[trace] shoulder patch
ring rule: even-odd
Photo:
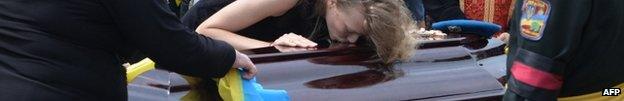
[[[544,0],[526,0],[523,2],[522,9],[521,7],[522,14],[520,23],[521,35],[525,38],[536,41],[540,39],[541,39],[543,31],[546,25],[546,22],[548,19],[551,7],[549,2]]]

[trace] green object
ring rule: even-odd
[[[538,32],[539,31],[541,27],[539,23],[535,21],[532,21],[531,26],[531,30],[535,32]]]

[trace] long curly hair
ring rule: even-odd
[[[411,12],[407,9],[403,0],[336,0],[336,4],[339,9],[344,10],[351,7],[355,7],[359,6],[364,7],[364,11],[363,15],[365,19],[365,32],[367,32],[367,37],[374,45],[377,54],[382,60],[386,64],[398,61],[403,61],[407,60],[412,56],[412,52],[416,49],[417,42],[416,38],[418,34],[412,33],[408,30],[416,29],[418,27],[415,21],[411,17]],[[324,15],[326,11],[325,4],[328,0],[317,0],[315,10],[317,15]]]

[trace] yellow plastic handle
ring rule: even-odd
[[[129,83],[133,81],[136,77],[143,73],[153,69],[155,68],[155,64],[151,59],[147,58],[145,58],[139,62],[131,65],[127,68],[126,67],[127,79],[127,83]]]

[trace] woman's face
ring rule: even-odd
[[[360,36],[364,35],[365,23],[365,19],[362,12],[363,12],[364,6],[350,7],[342,9],[336,6],[335,2],[331,2],[334,0],[328,0],[327,9],[325,16],[329,33],[332,40],[343,42],[354,43]]]

